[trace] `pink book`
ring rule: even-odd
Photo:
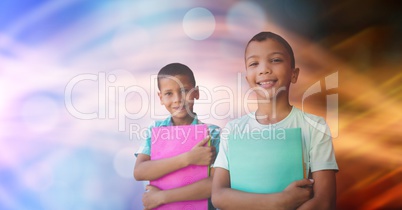
[[[191,150],[194,146],[208,135],[208,127],[204,124],[199,124],[197,125],[174,126],[156,127],[152,128],[151,149],[151,160],[156,160],[175,156]],[[204,166],[190,165],[190,166],[180,169],[150,182],[150,184],[156,186],[162,190],[166,190],[184,186],[208,177],[208,166]],[[176,210],[180,209],[203,210],[208,210],[208,199],[202,200],[177,202],[162,205],[154,209],[161,210]]]

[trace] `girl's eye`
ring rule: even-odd
[[[166,92],[165,95],[167,96],[169,96],[173,93],[169,92]]]

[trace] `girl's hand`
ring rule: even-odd
[[[147,185],[145,189],[146,189],[146,191],[143,195],[142,201],[145,209],[152,209],[164,204],[164,196],[163,191],[156,187],[151,185]]]
[[[191,165],[208,165],[212,164],[215,158],[216,154],[216,148],[212,146],[204,146],[210,139],[212,137],[208,136],[207,137],[195,145],[187,154],[187,160],[190,166]]]

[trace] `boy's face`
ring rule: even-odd
[[[194,100],[199,98],[199,93],[198,88],[194,87],[187,76],[181,75],[178,75],[161,78],[159,79],[160,91],[158,94],[160,98],[161,104],[164,105],[169,112],[172,116],[174,122],[189,120],[193,118],[193,110]]]
[[[276,94],[288,93],[289,89],[290,83],[295,83],[297,80],[299,70],[298,68],[292,69],[291,64],[290,56],[283,45],[272,39],[268,39],[260,42],[254,41],[250,42],[246,50],[245,56],[246,70],[246,78],[250,88],[256,91],[258,98],[265,99],[276,97]]]

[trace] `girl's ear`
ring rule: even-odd
[[[159,91],[158,94],[160,101],[161,105],[165,105],[163,103],[162,96],[162,95]]]
[[[299,68],[294,68],[296,69],[293,69],[291,77],[291,83],[296,83],[298,78],[299,72]]]

